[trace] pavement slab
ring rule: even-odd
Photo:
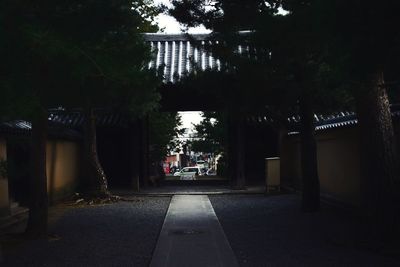
[[[172,266],[176,267],[183,266],[190,266],[194,267],[199,266],[225,266],[234,267],[239,265],[215,213],[207,195],[177,195],[172,198],[151,262],[150,267]]]

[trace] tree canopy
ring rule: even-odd
[[[51,107],[84,108],[86,117],[85,134],[85,178],[92,185],[90,190],[108,197],[106,177],[97,157],[96,140],[96,129],[93,111],[95,107],[124,109],[132,115],[141,116],[155,108],[159,99],[156,89],[162,79],[146,67],[151,56],[150,47],[146,45],[142,37],[143,32],[154,31],[158,28],[152,23],[154,17],[159,11],[150,0],[140,0],[136,1],[118,0],[53,1],[43,0],[34,2],[25,0],[12,1],[6,0],[0,3],[0,24],[3,40],[0,45],[0,55],[3,61],[0,71],[1,75],[0,90],[0,109],[1,119],[9,117],[25,118],[32,121],[31,191],[30,212],[27,232],[37,237],[46,235],[47,225],[46,145],[47,133],[47,109]]]
[[[216,112],[203,112],[202,114],[203,120],[198,124],[194,125],[197,138],[190,142],[192,151],[217,154],[221,153],[225,151],[225,142],[224,142],[226,134],[225,130],[226,130],[224,118],[222,113]]]
[[[65,106],[70,107],[81,107],[89,100],[100,106],[105,103],[110,105],[121,99],[135,114],[154,108],[158,98],[155,89],[160,82],[154,73],[148,70],[146,65],[151,56],[150,49],[142,39],[141,32],[155,31],[157,27],[152,24],[152,20],[158,12],[157,8],[151,6],[151,1],[126,1],[122,0],[106,1],[42,1],[34,3],[23,1],[2,1],[0,18],[4,39],[2,43],[1,51],[5,64],[3,64],[2,95],[8,99],[20,99],[25,108],[27,102],[33,102],[38,98],[44,106],[51,107]]]
[[[151,112],[149,118],[149,128],[150,150],[150,161],[158,163],[164,161],[165,157],[171,153],[179,149],[181,144],[178,138],[185,130],[180,128],[182,124],[181,117],[177,112],[170,113],[164,112]]]
[[[398,88],[397,73],[400,51],[400,33],[397,28],[400,19],[398,15],[399,3],[389,0],[381,1],[309,0],[304,1],[290,0],[251,1],[227,0],[210,1],[206,0],[175,0],[170,13],[180,21],[190,26],[201,24],[216,31],[222,36],[222,44],[235,48],[238,44],[240,31],[250,30],[248,41],[259,51],[264,52],[264,58],[257,55],[258,61],[262,63],[259,73],[242,62],[235,66],[240,74],[240,65],[253,78],[261,75],[263,81],[259,96],[274,96],[273,92],[283,92],[284,99],[273,97],[266,104],[272,103],[285,115],[285,109],[298,107],[302,123],[301,133],[302,137],[302,163],[303,177],[317,177],[315,142],[313,138],[313,114],[316,110],[324,111],[350,104],[357,112],[361,135],[361,155],[363,164],[364,202],[367,212],[380,220],[375,220],[374,232],[386,229],[385,237],[397,227],[399,210],[391,204],[399,201],[397,195],[391,188],[399,188],[399,174],[396,148],[390,110],[388,91]],[[303,184],[303,191],[313,188],[314,200],[319,199],[318,180],[313,178],[313,184]],[[246,93],[253,94],[246,88]],[[395,97],[399,93],[392,93]],[[283,9],[286,13],[281,15]]]

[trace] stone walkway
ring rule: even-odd
[[[134,192],[126,190],[113,190],[113,193],[117,195],[126,197],[135,196],[163,196],[186,195],[233,195],[258,194],[265,194],[265,186],[260,185],[248,186],[244,189],[237,189],[233,190],[230,186],[226,185],[210,186],[198,186],[194,185],[184,186],[176,186],[170,185],[168,186],[154,187],[150,187],[146,189],[143,189],[139,192]]]
[[[195,195],[177,195],[172,198],[149,195],[143,196],[125,194],[130,201],[106,205],[100,205],[85,207],[72,207],[56,216],[50,225],[50,233],[56,234],[55,238],[47,240],[25,241],[17,245],[12,238],[6,242],[0,239],[3,250],[3,261],[0,266],[58,267],[103,266],[133,266],[137,267],[156,266],[275,266],[322,266],[326,267],[347,266],[362,266],[383,267],[400,266],[399,254],[395,255],[393,251],[378,251],[368,242],[368,235],[363,230],[363,222],[352,216],[324,205],[319,213],[302,213],[300,207],[301,197],[295,194],[277,195],[248,194],[244,195],[231,194]],[[203,187],[197,192],[206,191]]]
[[[169,266],[173,267],[188,266],[226,266],[233,267],[238,266],[236,258],[227,240],[223,230],[216,216],[208,196],[204,195],[177,195],[172,198],[170,206],[164,222],[150,266],[153,267]]]

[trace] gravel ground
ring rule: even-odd
[[[146,189],[141,190],[140,193],[135,193],[131,191],[127,190],[115,190],[112,192],[120,196],[128,196],[144,194],[171,194],[169,195],[178,194],[223,194],[221,193],[228,194],[238,194],[239,190],[233,190],[230,186],[224,185],[167,185],[169,186],[154,187],[150,187]],[[241,191],[246,191],[249,193],[265,193],[265,186],[248,186],[246,189]]]
[[[188,193],[186,194],[204,192],[208,193],[219,192],[226,192],[231,191],[231,187],[227,186],[198,186],[194,185],[184,186],[185,185],[172,186],[168,185],[170,186],[150,187],[145,189],[141,189],[140,193],[137,194],[181,194]],[[129,196],[133,195],[132,191],[120,190],[115,190],[112,192],[120,196]]]
[[[61,240],[47,241],[30,241],[13,253],[6,256],[5,266],[104,266],[148,266],[171,199],[167,197],[138,197],[136,202],[122,202],[101,206],[74,208],[66,212],[51,228],[51,232],[60,236]]]
[[[231,196],[209,196],[216,213],[241,266],[400,266],[400,261],[393,258],[382,256],[354,244],[360,231],[358,225],[355,220],[343,214],[339,214],[331,209],[323,208],[321,212],[314,214],[300,212],[300,198],[296,195],[262,196],[251,195]]]

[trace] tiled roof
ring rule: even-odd
[[[31,123],[23,120],[16,120],[14,121],[4,122],[0,123],[0,133],[7,134],[29,134],[31,129]]]
[[[329,129],[342,127],[346,126],[355,125],[359,122],[358,121],[355,114],[353,113],[349,113],[351,114],[338,116],[329,119],[321,120],[316,122],[316,131]]]
[[[148,68],[159,69],[161,66],[164,70],[163,73],[165,82],[175,82],[184,75],[191,72],[195,67],[203,69],[201,70],[210,69],[220,69],[221,65],[220,61],[215,59],[210,53],[204,49],[206,43],[209,36],[208,34],[195,35],[179,34],[145,34],[146,41],[150,43],[151,48],[154,53],[153,59],[149,64]],[[200,48],[195,42],[201,42]]]
[[[77,139],[81,138],[81,134],[77,130],[81,129],[83,125],[84,119],[82,112],[76,111],[69,112],[58,109],[49,110],[49,115],[48,119],[49,125],[49,137],[57,137],[69,139]],[[97,126],[102,127],[118,127],[126,128],[129,124],[129,118],[123,114],[108,112],[99,112],[96,114]],[[31,123],[23,120],[11,121],[0,123],[0,134],[7,135],[30,135],[32,126]]]
[[[27,136],[31,134],[32,127],[31,123],[26,121],[20,120],[11,121],[0,123],[0,133],[4,135],[18,135]],[[49,137],[68,139],[81,139],[81,134],[74,130],[54,125],[49,125],[48,133]]]
[[[316,114],[314,115],[315,129],[317,131],[327,130],[330,129],[351,126],[358,124],[356,113],[351,111],[343,111],[341,112],[333,113],[326,115]],[[268,116],[253,116],[248,119],[248,123],[257,124],[269,124],[275,122],[272,118]],[[300,116],[296,115],[297,116],[292,116],[287,119],[291,132],[288,134],[298,134],[299,125],[300,121]],[[395,105],[391,105],[392,118],[400,118],[400,103]]]
[[[194,70],[192,69],[199,68],[203,70],[210,69],[221,70],[221,61],[213,56],[211,52],[208,51],[204,48],[208,45],[217,44],[219,43],[215,35],[209,34],[173,34],[151,33],[146,33],[144,36],[145,40],[150,43],[154,56],[148,67],[154,69],[163,68],[164,82],[170,82],[174,83],[187,73],[189,73]],[[245,54],[251,50],[248,45],[239,45],[235,51],[239,54]],[[250,32],[240,32],[239,35],[245,35]]]
[[[84,122],[84,114],[80,111],[75,111],[69,112],[61,110],[51,110],[49,116],[49,123],[53,124],[57,124],[76,129],[82,127]],[[96,122],[97,126],[102,127],[128,127],[129,123],[129,118],[123,114],[110,112],[96,112]]]

